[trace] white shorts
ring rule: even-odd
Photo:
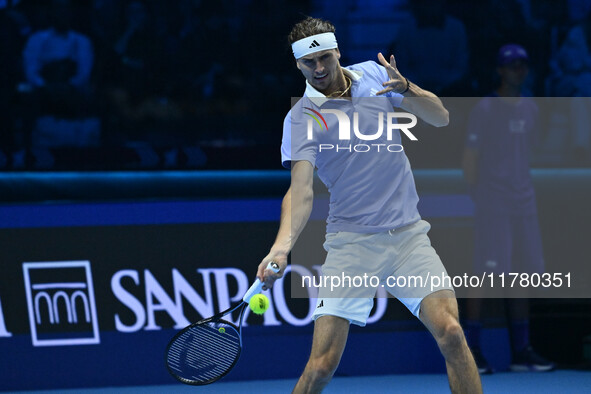
[[[325,262],[322,266],[322,274],[327,285],[319,287],[317,305],[313,316],[314,320],[323,315],[329,315],[341,317],[359,326],[365,325],[371,311],[376,291],[381,287],[400,300],[415,316],[419,317],[421,301],[428,295],[441,290],[454,290],[449,283],[433,283],[433,276],[448,276],[445,268],[426,235],[431,226],[425,221],[421,220],[413,224],[381,233],[368,234],[345,232],[331,233],[327,234],[324,246],[328,253]],[[331,286],[338,282],[342,285],[337,287]]]

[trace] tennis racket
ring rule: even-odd
[[[263,284],[258,278],[245,294],[241,303],[211,317],[199,321],[188,326],[175,335],[168,344],[165,354],[166,364],[169,373],[176,379],[183,383],[191,385],[204,385],[212,383],[225,376],[236,364],[241,354],[242,344],[241,330],[244,311],[252,296],[262,291]],[[221,318],[239,309],[240,309],[238,326]],[[271,260],[266,268],[279,273],[279,265]]]

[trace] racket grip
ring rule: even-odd
[[[252,297],[256,294],[260,293],[264,284],[264,283],[260,281],[261,280],[257,278],[253,284],[245,294],[243,298],[244,302],[248,303]],[[269,269],[276,273],[279,272],[280,269],[277,263],[273,261],[270,261],[265,269]]]

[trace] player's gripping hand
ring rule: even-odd
[[[376,95],[384,94],[389,92],[400,93],[406,91],[408,87],[408,80],[402,76],[397,68],[395,59],[393,54],[391,55],[389,64],[381,53],[381,51],[378,55],[378,59],[381,65],[385,67],[388,74],[390,80],[382,84],[385,88],[376,93]]]
[[[283,252],[277,252],[271,251],[261,262],[258,267],[257,273],[256,277],[264,283],[263,290],[265,290],[272,287],[275,281],[283,276],[284,271],[287,266],[287,254]],[[272,270],[266,269],[267,266],[270,261],[274,261],[279,265],[280,269],[277,273],[273,272]]]

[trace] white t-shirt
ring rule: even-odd
[[[418,197],[409,162],[402,148],[400,131],[395,128],[388,134],[388,114],[401,104],[403,96],[394,93],[376,97],[376,93],[383,88],[382,83],[389,79],[385,68],[374,62],[370,61],[343,68],[344,72],[352,79],[351,93],[353,100],[327,98],[308,84],[304,97],[297,102],[285,118],[281,151],[283,165],[288,169],[293,161],[307,160],[318,169],[318,176],[327,187],[330,194],[329,215],[327,221],[327,233],[343,231],[365,233],[376,233],[405,226],[421,220],[417,209]],[[343,122],[338,120],[337,112],[327,112],[337,110],[350,121],[349,135],[339,127]],[[354,124],[358,124],[358,134],[354,130]],[[380,119],[382,128],[381,136],[379,132]],[[397,123],[395,119],[389,123]]]

